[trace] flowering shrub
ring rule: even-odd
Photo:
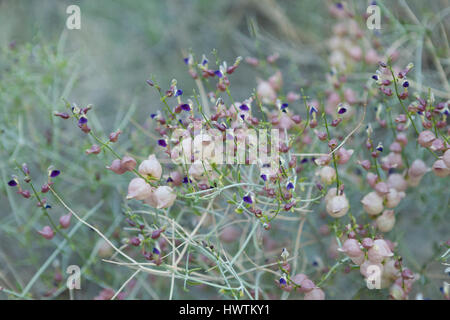
[[[443,202],[444,216],[448,215],[448,195],[445,189],[450,171],[449,127],[448,122],[449,96],[431,89],[425,90],[410,77],[415,65],[400,59],[405,55],[399,47],[384,48],[378,41],[367,36],[362,24],[347,6],[332,4],[329,9],[333,17],[332,36],[326,41],[329,67],[321,88],[299,88],[286,80],[285,71],[276,65],[282,55],[274,54],[262,58],[238,57],[228,65],[215,50],[211,56],[190,52],[184,58],[186,69],[196,87],[191,93],[184,89],[185,84],[174,79],[167,85],[157,82],[154,78],[147,80],[148,87],[159,95],[158,109],[149,114],[150,124],[140,126],[138,140],[150,135],[154,142],[152,146],[118,152],[132,128],[123,127],[108,134],[97,133],[97,118],[92,116],[95,106],[79,106],[73,102],[64,101],[64,108],[53,112],[54,121],[62,121],[64,128],[76,125],[83,135],[86,162],[97,156],[103,161],[101,175],[120,175],[115,181],[127,184],[127,192],[120,194],[123,218],[115,240],[109,237],[69,205],[58,190],[60,177],[66,174],[61,168],[50,167],[40,189],[26,164],[6,183],[25,199],[34,199],[48,221],[32,236],[67,242],[76,251],[74,240],[68,234],[74,220],[89,227],[98,237],[95,254],[116,268],[129,268],[134,271],[124,284],[100,290],[95,299],[125,298],[139,274],[149,274],[147,281],[164,283],[170,299],[180,287],[187,291],[199,286],[229,298],[265,299],[294,297],[315,300],[341,297],[335,290],[328,289],[335,278],[344,277],[354,269],[353,287],[378,290],[382,298],[409,299],[417,282],[426,278],[426,266],[411,265],[411,259],[404,259],[398,233],[409,232],[398,227],[398,221],[409,219],[404,202],[415,203],[414,190],[422,188],[424,179],[443,187],[437,191]],[[233,93],[233,80],[238,76],[244,63],[261,75],[244,98],[237,99]],[[438,254],[446,259],[450,245],[447,239],[440,239]],[[50,211],[53,203],[64,210],[57,223]],[[441,296],[449,299],[447,286]],[[365,76],[354,81],[354,74]],[[51,194],[52,204],[44,197]]]

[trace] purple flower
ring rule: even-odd
[[[243,111],[249,111],[249,108],[246,104],[242,104],[239,108]]]
[[[153,248],[153,254],[160,255],[160,251],[156,248]]]
[[[281,106],[281,110],[283,110],[287,108],[288,106],[288,104],[287,103],[283,103]]]
[[[402,85],[404,85],[402,86],[406,88],[409,87],[409,82],[408,81],[404,81]]]
[[[85,117],[80,117],[78,123],[79,126],[81,126],[87,123],[88,121],[89,120]]]
[[[294,186],[292,182],[289,182],[286,187],[287,190],[294,189]]]
[[[308,159],[307,158],[303,158],[301,161],[302,165],[303,163],[307,163],[308,161]]]
[[[169,176],[166,182],[173,182],[173,179],[170,177]]]
[[[56,177],[60,175],[60,171],[58,170],[52,170],[49,175],[52,179],[53,178]]]
[[[373,75],[372,78],[373,79],[377,81],[379,79],[377,75]]]
[[[187,176],[183,178],[183,182],[184,184],[191,183],[192,183],[192,181],[190,178],[189,180]]]
[[[286,285],[287,284],[286,279],[284,279],[283,277],[279,279],[280,286],[281,285]]]
[[[216,70],[215,72],[214,70],[215,75],[219,77],[220,78],[224,77],[223,76],[220,70]]]
[[[9,186],[13,187],[18,185],[16,180],[14,178],[12,181],[11,179],[8,183]]]
[[[249,204],[252,204],[253,203],[252,199],[250,195],[245,196],[243,197],[243,201]]]
[[[179,107],[183,110],[186,111],[190,111],[191,109],[189,105],[190,104],[183,104]]]
[[[162,147],[167,147],[167,144],[165,140],[164,139],[160,139],[159,141],[158,139],[158,145]]]
[[[343,7],[342,3],[338,2],[337,4],[336,2],[336,6],[338,9],[342,9]]]
[[[185,64],[188,64],[189,60],[189,58],[185,58],[183,59]]]
[[[153,113],[149,116],[153,119],[155,118],[157,114]]]
[[[347,108],[343,107],[339,107],[338,112],[340,114],[344,114],[347,110]]]
[[[310,110],[310,114],[315,113],[319,112],[318,111],[316,107],[315,106],[311,106]]]
[[[241,114],[240,117],[242,120],[245,120],[245,115],[243,114]]]
[[[175,97],[180,96],[184,93],[183,92],[181,89],[178,89],[175,94]]]
[[[265,181],[267,181],[267,176],[264,174],[263,173],[260,177]]]
[[[205,58],[204,60],[203,58],[202,64],[203,66],[207,64],[208,62],[209,61]]]

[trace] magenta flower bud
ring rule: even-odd
[[[70,116],[68,113],[64,112],[55,112],[54,115],[63,119],[67,119],[71,117]]]
[[[387,232],[391,231],[394,226],[395,222],[395,218],[394,211],[392,210],[384,210],[382,214],[381,215],[377,217],[376,222],[377,228],[382,232]]]
[[[91,148],[86,150],[85,153],[89,155],[90,154],[99,154],[101,152],[101,148],[97,145],[96,146],[95,144],[91,146]]]
[[[54,232],[50,226],[44,226],[42,230],[37,232],[45,238],[45,239],[50,240],[54,237]]]
[[[420,133],[418,138],[418,142],[422,147],[426,147],[427,148],[431,146],[433,142],[436,138],[433,132],[429,131],[430,130],[425,130]]]
[[[389,191],[389,187],[387,183],[383,182],[378,182],[375,186],[374,188],[377,193],[381,196],[382,196],[386,195]]]
[[[365,254],[364,253],[360,247],[360,243],[355,239],[347,239],[343,244],[341,249],[337,249],[340,251],[344,252],[347,256],[352,257],[358,257]]]
[[[156,229],[158,230],[154,230],[152,233],[151,238],[154,239],[158,239],[163,231],[163,229]]]
[[[361,202],[363,205],[364,210],[370,215],[377,215],[382,212],[383,208],[383,198],[379,196],[376,192],[371,192],[362,198]]]
[[[435,162],[432,167],[432,170],[435,175],[439,177],[445,177],[450,173],[450,169],[448,168],[443,160],[440,159],[436,161]]]
[[[129,243],[134,246],[139,246],[141,242],[139,238],[137,237],[133,237],[129,239]]]
[[[325,132],[319,132],[318,131],[317,136],[320,141],[323,141],[327,139],[327,133]]]
[[[114,172],[115,173],[120,175],[126,172],[126,171],[121,165],[121,161],[120,159],[116,159],[112,161],[111,165],[106,167],[108,169]]]
[[[373,239],[369,238],[368,239],[367,237],[362,240],[362,246],[366,249],[367,249],[371,248],[374,244],[374,243]]]
[[[125,156],[121,159],[120,164],[121,168],[124,170],[129,171],[133,171],[135,168],[137,164],[136,160],[133,158],[129,156]]]
[[[49,184],[44,184],[41,188],[41,192],[43,193],[47,193],[50,189],[50,188]]]
[[[67,228],[70,226],[70,222],[72,214],[70,212],[60,217],[59,222],[62,228],[66,229]]]
[[[30,191],[26,190],[21,190],[17,192],[23,196],[23,197],[27,199],[31,197],[31,195]]]
[[[318,288],[314,288],[314,289],[306,293],[304,297],[304,300],[325,300],[325,294],[322,289]]]

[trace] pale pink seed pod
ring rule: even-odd
[[[143,161],[139,166],[138,170],[141,175],[145,176],[149,176],[154,179],[159,180],[161,177],[162,173],[162,169],[161,165],[154,154],[153,154],[148,157],[148,159]]]
[[[426,147],[427,148],[431,146],[433,142],[436,138],[433,132],[428,130],[425,130],[420,133],[418,137],[418,142],[422,147]]]
[[[375,174],[371,172],[368,172],[366,178],[367,183],[373,188],[375,187],[377,179],[378,179],[378,176]]]
[[[337,196],[336,195],[330,199],[329,200],[326,205],[326,210],[329,215],[335,218],[339,218],[345,215],[348,211],[349,207],[349,203],[345,195],[341,195]]]
[[[374,188],[377,193],[381,196],[382,196],[386,195],[389,191],[389,187],[387,183],[383,182],[378,182],[375,186]]]
[[[159,186],[153,193],[153,198],[156,200],[157,204],[156,208],[159,209],[167,208],[173,205],[176,199],[176,195],[172,188],[171,188],[167,186]]]
[[[156,208],[158,204],[156,199],[155,199],[153,195],[153,190],[154,192],[155,188],[152,188],[152,192],[150,196],[149,196],[144,199],[143,198],[144,203],[145,203],[152,207]]]
[[[276,92],[275,91],[272,87],[269,82],[265,81],[261,81],[258,83],[257,90],[257,95],[260,100],[264,103],[272,103],[276,100],[277,96]]]
[[[121,166],[124,170],[129,171],[130,171],[134,170],[137,164],[136,160],[133,158],[129,156],[124,156],[121,161]]]
[[[380,272],[381,275],[383,271],[383,265],[380,263],[376,263],[369,261],[371,260],[365,260],[360,266],[360,272],[366,279],[370,274],[371,276],[370,272],[373,272],[373,269],[378,268]]]
[[[348,256],[351,257],[358,257],[362,255],[364,255],[364,253],[361,249],[359,241],[355,239],[347,239],[343,244],[341,249],[339,250],[343,252]]]
[[[346,88],[344,91],[344,99],[351,105],[356,103],[357,101],[356,93],[350,88]]]
[[[376,51],[374,49],[370,49],[366,52],[365,57],[365,59],[366,63],[371,64],[373,65],[378,63],[381,59],[378,55]]]
[[[241,232],[239,228],[232,226],[228,226],[224,228],[220,234],[220,238],[223,242],[228,243],[229,243],[233,242],[237,240],[241,234]]]
[[[396,138],[397,143],[398,142],[404,147],[408,144],[408,140],[406,134],[402,133],[399,133]]]
[[[368,259],[373,263],[380,263],[385,259],[389,257],[393,256],[393,254],[387,243],[382,239],[378,239],[374,241],[374,245],[368,250]]]
[[[293,277],[291,279],[294,283],[295,284],[298,286],[300,286],[303,281],[308,278],[305,274],[300,273],[298,274],[297,274]]]
[[[280,116],[278,126],[278,128],[284,130],[284,129],[288,130],[295,124],[291,118],[291,117],[284,113]]]
[[[414,177],[421,177],[426,173],[428,169],[426,165],[422,160],[418,159],[417,159],[413,161],[408,171],[408,175]]]
[[[287,93],[286,98],[288,101],[289,102],[293,102],[298,100],[302,97],[300,95],[294,92],[291,91]]]
[[[315,159],[315,163],[319,166],[325,166],[330,164],[331,160],[332,159],[330,155],[325,155],[323,156],[322,156],[317,159]]]
[[[358,163],[366,170],[370,170],[371,166],[371,162],[370,161],[366,159],[367,160],[363,160]]]
[[[364,254],[356,257],[350,257],[351,261],[355,264],[357,265],[361,265],[365,260],[365,258]]]
[[[398,191],[405,191],[407,188],[407,183],[401,174],[395,173],[391,174],[390,174],[387,180],[388,186],[394,188]]]
[[[70,226],[70,222],[72,214],[70,212],[60,217],[59,222],[62,228],[66,229],[67,228]]]
[[[367,237],[362,240],[362,246],[366,249],[367,249],[371,248],[374,244],[374,243],[373,239],[372,239],[368,237]]]
[[[395,263],[396,261],[393,259],[388,259],[384,264],[383,276],[384,276],[391,280],[394,280],[400,276],[400,272],[398,268],[396,268]]]
[[[387,232],[391,231],[395,224],[395,215],[393,210],[384,210],[382,214],[381,215],[377,217],[376,222],[377,227],[379,231],[383,232]]]
[[[114,172],[115,173],[120,175],[126,172],[126,171],[121,165],[121,161],[120,159],[116,159],[112,161],[111,165],[106,167],[108,169]]]
[[[54,232],[50,226],[44,226],[42,230],[41,230],[37,232],[45,238],[45,239],[50,240],[54,237]]]
[[[442,159],[448,168],[450,168],[450,149],[449,149],[443,154]]]
[[[177,186],[181,185],[183,180],[183,177],[180,172],[176,171],[173,171],[170,176],[174,185]]]
[[[333,188],[330,188],[327,192],[327,193],[324,198],[325,203],[328,203],[330,199],[336,196],[337,194],[337,190],[334,186]]]
[[[129,199],[143,200],[151,196],[152,194],[152,189],[151,187],[144,179],[140,178],[135,178],[130,181],[128,188],[128,193],[126,198]]]
[[[309,279],[307,278],[303,280],[300,285],[300,288],[298,288],[298,292],[299,291],[303,293],[309,292],[315,288],[316,287],[315,284]]]
[[[114,250],[104,239],[100,239],[97,243],[98,252],[97,250],[98,255],[102,258],[107,258],[111,256],[114,252]]]
[[[358,46],[353,46],[348,49],[348,53],[351,58],[356,61],[360,61],[362,57],[362,51],[360,47]]]
[[[416,177],[412,176],[408,176],[407,180],[408,186],[413,187],[417,187],[420,183],[421,179],[422,181],[422,176]]]
[[[371,192],[362,198],[361,202],[363,205],[364,210],[370,215],[377,215],[382,212],[383,208],[383,199],[375,192]]]
[[[268,81],[270,85],[275,91],[279,91],[281,88],[283,84],[282,74],[281,71],[278,70],[277,72],[268,79]]]
[[[385,204],[387,208],[393,208],[397,207],[401,200],[405,197],[405,193],[402,191],[397,191],[396,189],[392,188],[390,188],[388,193],[386,196],[386,202]]]
[[[432,167],[432,170],[435,175],[439,177],[445,177],[450,173],[450,169],[448,168],[443,160],[439,159],[436,161],[435,161]]]
[[[306,293],[304,297],[304,300],[325,300],[325,294],[322,289],[318,288],[316,288]]]
[[[338,162],[339,164],[343,164],[347,163],[350,159],[355,150],[351,149],[347,150],[343,147],[338,150],[337,154],[339,158]]]
[[[332,183],[336,178],[336,174],[335,169],[329,166],[323,166],[319,171],[319,175],[321,179],[322,182],[327,185]]]
[[[445,150],[445,146],[443,140],[439,138],[434,140],[433,141],[430,147],[430,149],[433,151],[440,151]]]
[[[401,153],[402,151],[402,145],[398,142],[394,142],[390,145],[389,150],[396,153]]]
[[[389,291],[390,293],[390,297],[395,300],[404,300],[406,297],[406,295],[401,285],[395,283],[395,284],[392,285]]]

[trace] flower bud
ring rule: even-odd
[[[70,212],[60,217],[59,222],[62,228],[66,229],[67,228],[70,226],[70,222],[72,214]]]
[[[44,226],[42,230],[37,232],[41,235],[46,239],[49,240],[53,238],[54,236],[54,232],[50,226]]]
[[[366,249],[367,249],[371,248],[374,244],[374,243],[373,239],[367,237],[362,240],[362,246]]]
[[[360,201],[363,205],[364,210],[370,215],[376,215],[382,212],[383,208],[383,199],[375,192],[370,192]]]
[[[101,152],[101,148],[97,145],[96,146],[95,144],[91,146],[91,148],[86,150],[85,153],[89,155],[90,154],[99,154]]]
[[[326,205],[326,210],[329,215],[335,218],[339,218],[345,215],[348,211],[349,207],[349,203],[345,195],[335,195],[334,197],[330,198]]]
[[[141,175],[147,176],[147,175],[157,180],[159,180],[162,174],[162,169],[161,165],[154,154],[153,154],[148,157],[148,160],[144,160],[140,165],[138,170]]]
[[[439,177],[445,177],[450,173],[450,169],[448,168],[443,160],[440,159],[436,161],[435,162],[432,167],[432,170],[435,175]]]
[[[373,263],[381,263],[385,258],[393,256],[393,254],[385,240],[381,239],[378,239],[374,241],[374,245],[368,250],[368,259]]]
[[[391,231],[394,226],[395,222],[395,218],[394,211],[392,210],[384,210],[382,214],[376,219],[376,224],[378,229],[382,232],[387,232]]]
[[[436,138],[433,132],[429,131],[430,130],[425,130],[420,133],[418,137],[418,142],[422,147],[426,147],[426,148],[431,146],[433,142]]]
[[[133,158],[129,156],[124,156],[121,161],[121,168],[122,168],[127,171],[131,171],[134,170],[137,164],[136,160]]]
[[[325,166],[320,169],[319,174],[320,177],[322,182],[325,184],[331,184],[336,178],[336,174],[335,169],[329,166]]]
[[[151,187],[144,179],[140,178],[135,178],[130,181],[128,188],[128,193],[126,198],[129,199],[143,200],[150,197],[150,195],[151,197],[153,192]]]

